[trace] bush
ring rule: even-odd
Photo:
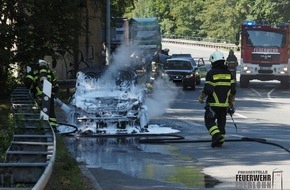
[[[10,112],[10,106],[11,108],[10,101],[7,97],[7,99],[2,99],[1,97],[0,104],[0,146],[0,162],[1,162],[5,161],[6,151],[10,145],[12,139],[13,131],[13,127],[12,116]]]

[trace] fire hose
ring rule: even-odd
[[[140,138],[139,141],[140,144],[161,144],[182,143],[209,143],[212,141],[210,140],[186,140],[183,136],[175,134],[148,134],[144,133],[134,134],[76,134],[77,127],[70,124],[61,123],[61,125],[68,125],[76,129],[75,131],[68,133],[64,133],[61,135],[74,137],[95,138],[128,138],[133,137]],[[224,141],[227,142],[256,142],[264,144],[266,144],[278,147],[289,153],[290,153],[290,150],[283,146],[279,144],[272,142],[265,140],[267,139],[259,138],[243,137],[239,139],[228,139]]]

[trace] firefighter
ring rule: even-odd
[[[226,133],[225,129],[226,121],[226,117],[229,107],[233,107],[235,102],[235,96],[236,92],[235,81],[233,77],[225,64],[225,61],[223,53],[219,51],[215,51],[215,52],[211,54],[209,60],[212,64],[212,68],[207,72],[205,84],[199,97],[199,102],[203,104],[206,97],[205,116],[204,114],[205,125],[211,135],[212,139],[211,147],[221,147],[224,142],[225,135]]]
[[[49,118],[49,122],[51,126],[56,130],[57,122],[54,107],[54,97],[56,92],[57,94],[58,88],[59,88],[55,78],[54,75],[50,69],[49,70],[48,63],[45,61],[40,59],[35,67],[29,72],[28,72],[24,81],[25,86],[30,90],[36,101],[39,106],[41,106],[42,97],[43,83],[44,79],[48,79],[47,80],[52,83],[52,89],[50,107]]]
[[[162,49],[162,53],[168,56],[169,56],[169,51],[171,51],[167,48],[166,47],[163,51]]]
[[[169,59],[170,58],[169,53],[169,49],[164,49],[163,51],[162,49],[159,55],[159,63],[165,64],[168,58]]]
[[[238,64],[238,62],[237,58],[234,54],[234,51],[231,49],[229,52],[229,54],[226,60],[226,64],[228,68],[229,72],[230,70],[232,74],[233,75],[235,80],[236,80],[236,72]]]

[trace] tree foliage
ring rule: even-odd
[[[1,84],[3,90],[1,92],[0,96],[9,93],[9,87],[11,83],[11,78],[10,65],[9,65],[12,61],[14,57],[14,53],[11,50],[15,48],[14,44],[15,44],[16,39],[15,32],[15,27],[10,23],[14,22],[15,15],[17,14],[16,10],[14,8],[16,4],[15,0],[5,1],[1,0],[0,3],[1,16],[0,17],[0,86]]]
[[[161,25],[162,34],[166,36],[196,36],[206,37],[212,39],[221,39],[228,42],[234,42],[234,38],[241,22],[246,19],[263,20],[273,22],[290,22],[290,0],[241,0],[237,1],[233,0],[182,0],[184,1],[176,0],[110,0],[111,4],[111,17],[157,17]],[[9,78],[10,65],[16,63],[23,65],[33,62],[46,54],[50,54],[56,49],[70,52],[74,50],[75,37],[82,32],[82,27],[81,23],[85,22],[82,17],[81,11],[86,5],[86,0],[0,0],[0,11],[1,9],[0,24],[0,85]],[[107,0],[96,1],[90,0],[94,1],[101,11],[103,24],[105,24]]]
[[[71,51],[73,46],[73,42],[75,32],[80,33],[80,21],[75,14],[77,14],[81,6],[78,1],[70,0],[52,0],[48,1],[44,0],[40,0],[36,1],[32,0],[26,0],[20,1],[19,1],[16,7],[17,13],[14,19],[15,21],[15,34],[17,37],[16,44],[17,48],[15,56],[15,61],[22,63],[34,62],[36,59],[43,58],[43,56],[52,54],[54,50],[58,49],[59,50]]]
[[[272,22],[289,22],[290,18],[290,1],[284,0],[259,0],[255,1],[251,14],[256,16],[254,17],[259,20],[266,20]]]
[[[73,0],[23,0],[1,0],[0,5],[1,12],[0,21],[0,52],[1,54],[0,59],[1,63],[0,72],[1,73],[0,78],[2,82],[7,80],[10,76],[9,72],[11,67],[17,63],[21,68],[28,64],[35,62],[38,59],[42,59],[46,55],[51,55],[56,50],[60,50],[71,51],[73,47],[73,39],[75,34],[81,32],[80,21],[76,14],[79,12],[81,5],[79,1]]]
[[[162,29],[162,34],[168,36],[172,35],[183,36],[199,36],[222,40],[229,42],[234,42],[235,35],[242,21],[247,19],[264,20],[271,22],[290,22],[290,0],[242,0],[238,1],[232,0],[193,0],[195,1],[185,0],[181,1],[175,0],[169,0],[165,1],[159,0],[135,0],[134,9],[131,14],[135,17],[148,17],[155,16],[159,19]]]

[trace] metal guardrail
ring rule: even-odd
[[[208,47],[208,48],[225,49],[230,49],[237,50],[238,47],[234,44],[224,43],[218,43],[208,42],[191,40],[179,39],[174,39],[164,38],[163,37],[162,42],[168,43],[179,44],[195,46]]]
[[[37,105],[36,105],[27,88],[23,87],[18,87],[11,93],[11,98],[12,110],[14,118],[14,132],[13,139],[6,153],[6,159],[4,163],[0,163],[0,189],[22,189],[20,190],[28,189],[39,190],[44,189],[50,178],[55,160],[56,152],[56,140],[54,131],[48,121],[40,119],[40,111]]]

